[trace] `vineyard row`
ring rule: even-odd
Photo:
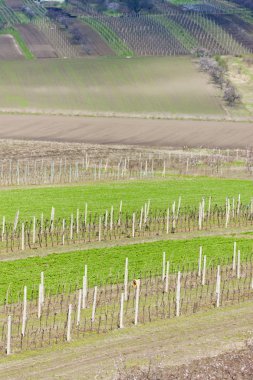
[[[194,207],[182,207],[180,197],[177,205],[175,201],[170,207],[163,209],[151,209],[149,200],[140,210],[132,213],[122,211],[122,200],[120,203],[119,210],[115,211],[113,206],[108,210],[101,214],[88,212],[88,206],[86,202],[83,215],[77,208],[76,215],[72,214],[67,218],[55,218],[55,209],[52,207],[51,217],[45,220],[43,213],[38,220],[35,216],[28,221],[23,221],[19,220],[19,211],[17,212],[14,223],[7,223],[4,216],[0,228],[1,234],[0,251],[5,252],[11,252],[50,247],[118,240],[141,238],[156,236],[168,236],[175,233],[199,231],[203,230],[210,231],[218,229],[235,228],[251,228],[253,224],[253,198],[250,204],[243,206],[239,195],[238,200],[227,198],[224,206],[212,205],[212,200],[209,196],[208,204],[203,197],[198,208]]]
[[[208,266],[206,256],[202,256],[202,251],[200,251],[197,271],[171,273],[170,264],[163,253],[162,269],[160,274],[150,272],[148,275],[135,278],[129,278],[128,258],[126,259],[124,271],[124,282],[91,288],[88,285],[88,269],[85,265],[82,287],[78,288],[72,293],[53,294],[46,291],[44,273],[41,273],[41,280],[36,293],[30,301],[27,297],[27,286],[23,290],[22,298],[18,303],[12,304],[7,301],[0,309],[0,321],[1,325],[0,350],[2,355],[48,346],[62,342],[83,338],[91,333],[103,333],[120,328],[124,328],[161,319],[165,319],[187,315],[212,308],[229,305],[253,299],[253,274],[252,255],[247,261],[241,262],[240,253],[235,247],[233,258],[229,264],[222,266]]]

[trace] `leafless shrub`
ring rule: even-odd
[[[235,103],[240,101],[241,98],[240,95],[235,88],[230,82],[228,82],[225,87],[224,92],[223,99],[231,106],[235,104]]]
[[[236,89],[231,82],[226,79],[226,75],[227,69],[226,65],[222,65],[220,60],[204,56],[199,59],[199,67],[201,71],[207,72],[210,76],[213,82],[220,87],[223,91],[223,98],[228,105],[232,106],[241,100],[240,96]]]

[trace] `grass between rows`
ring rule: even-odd
[[[16,42],[19,46],[19,47],[23,54],[25,58],[29,60],[34,58],[34,56],[32,53],[29,49],[25,42],[18,31],[14,28],[12,27],[6,29],[0,30],[0,34],[9,34],[13,36],[15,38]]]
[[[186,240],[178,240],[136,244],[127,246],[121,246],[106,248],[93,249],[60,254],[54,254],[44,257],[35,257],[12,261],[0,262],[0,303],[4,301],[9,285],[15,301],[17,294],[25,284],[28,288],[28,295],[31,294],[32,286],[36,284],[36,290],[40,281],[40,272],[43,271],[45,275],[45,284],[47,289],[51,289],[55,293],[59,284],[70,286],[78,285],[80,287],[82,283],[82,277],[84,273],[84,265],[88,264],[88,279],[90,287],[104,283],[109,280],[122,282],[124,273],[125,258],[128,257],[129,263],[129,279],[137,278],[142,273],[146,273],[150,271],[161,273],[162,267],[162,253],[166,251],[166,260],[169,260],[171,264],[171,271],[183,270],[188,264],[197,269],[199,253],[199,247],[203,246],[203,255],[207,255],[207,266],[224,262],[227,262],[228,258],[232,262],[234,237],[205,237]],[[241,250],[241,261],[245,260],[247,256],[251,255],[253,251],[253,243],[252,239],[241,238],[237,240],[237,248]]]
[[[6,190],[0,191],[0,217],[5,216],[7,221],[13,222],[17,210],[20,210],[20,219],[29,218],[35,216],[39,217],[43,211],[45,218],[50,216],[52,206],[55,207],[55,217],[69,217],[71,213],[75,213],[78,207],[83,214],[86,201],[88,204],[88,210],[94,212],[99,212],[103,213],[113,205],[116,213],[118,212],[120,201],[123,200],[123,211],[132,212],[138,210],[150,199],[150,208],[161,208],[165,209],[181,196],[182,198],[181,206],[197,206],[204,196],[208,202],[208,197],[212,195],[212,204],[224,205],[227,195],[230,199],[233,197],[237,198],[241,193],[241,202],[245,204],[249,204],[253,193],[252,181],[246,180],[233,180],[198,177],[172,177],[168,180],[155,180],[127,182],[96,183],[74,186],[30,188]]]

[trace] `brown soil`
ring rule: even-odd
[[[23,55],[16,43],[15,39],[10,35],[0,35],[0,59],[8,60],[17,59],[23,59]]]
[[[6,5],[11,8],[15,10],[21,10],[23,6],[23,2],[19,0],[5,0]]]
[[[114,53],[110,48],[102,39],[99,35],[99,34],[94,31],[88,26],[79,21],[75,21],[71,26],[70,31],[73,30],[77,29],[81,40],[80,43],[83,55],[99,56],[110,55],[110,56],[115,54]]]
[[[189,380],[193,379],[204,380],[235,380],[237,379],[252,380],[253,376],[253,346],[249,346],[241,351],[232,351],[213,358],[207,358],[193,361],[192,364],[180,366],[173,368],[152,366],[152,362],[147,368],[135,368],[129,370],[125,368],[119,369],[119,372],[115,380],[148,380],[152,378],[152,380]]]
[[[16,27],[19,32],[33,54],[38,58],[54,58],[58,57],[57,53],[56,52],[52,46],[49,41],[42,32],[41,32],[33,25],[29,24],[27,25],[20,25]]]
[[[113,379],[113,375],[116,371],[115,367],[120,366],[122,361],[129,367],[139,365],[147,365],[151,359],[154,365],[160,363],[164,366],[171,366],[189,364],[194,360],[217,355],[233,350],[243,348],[245,340],[251,337],[253,312],[251,301],[247,303],[223,309],[217,309],[207,313],[201,313],[188,317],[181,317],[177,319],[165,320],[136,327],[116,331],[106,334],[87,336],[79,341],[62,345],[46,351],[41,350],[34,353],[27,353],[22,356],[10,357],[10,360],[3,359],[0,364],[0,379],[50,379],[54,378],[69,379]],[[187,379],[197,379],[193,376]]]
[[[67,142],[82,142],[90,144],[107,144],[151,146],[158,147],[165,146],[181,147],[185,146],[192,147],[227,148],[238,148],[253,147],[253,132],[252,123],[248,122],[216,121],[167,120],[145,119],[109,118],[74,117],[31,115],[12,115],[2,114],[0,117],[0,138],[36,140]]]

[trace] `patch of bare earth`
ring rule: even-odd
[[[30,24],[24,25],[24,24],[16,27],[16,28],[19,32],[27,45],[33,54],[38,58],[54,58],[58,57],[57,53],[53,47],[50,43],[50,42],[42,32],[37,29],[34,25]]]
[[[209,312],[196,314],[188,317],[180,317],[146,324],[105,334],[85,336],[78,341],[67,344],[59,345],[47,351],[39,350],[30,354],[2,359],[0,363],[0,379],[50,379],[54,378],[69,379],[112,379],[117,378],[117,367],[121,367],[122,362],[129,368],[139,366],[147,366],[151,360],[153,366],[169,367],[174,366],[191,365],[193,370],[198,367],[193,361],[215,356],[236,350],[243,349],[245,340],[250,338],[252,334],[252,326],[253,312],[252,303],[250,302],[222,309],[216,309]],[[211,367],[212,363],[209,359],[202,365]],[[194,380],[199,377],[194,376],[185,378]],[[183,369],[176,369],[177,372]],[[239,379],[244,377],[233,378]]]
[[[80,142],[90,144],[137,145],[141,146],[166,147],[183,147],[234,148],[248,148],[253,147],[253,131],[252,122],[184,120],[146,119],[96,117],[76,117],[37,115],[12,115],[2,114],[0,117],[0,139],[19,139],[53,141],[66,142]]]
[[[5,2],[7,6],[16,10],[21,10],[23,5],[22,2],[23,1],[17,0],[5,0]]]
[[[72,32],[73,37],[75,34],[75,30],[77,30],[78,36],[78,41],[81,46],[83,55],[99,56],[110,55],[115,55],[113,51],[110,48],[102,39],[97,32],[93,31],[89,26],[82,23],[83,22],[77,21],[75,20],[71,26],[70,28],[70,32]]]
[[[0,59],[3,60],[22,59],[24,58],[22,53],[15,40],[13,36],[9,35],[0,35]]]
[[[115,380],[185,380],[191,380],[195,379],[202,380],[252,380],[253,376],[253,347],[249,345],[247,348],[239,351],[232,351],[213,358],[207,358],[193,361],[191,364],[171,368],[160,366],[152,366],[151,362],[147,368],[138,367],[129,370],[123,366],[119,368],[118,373],[115,378]]]

